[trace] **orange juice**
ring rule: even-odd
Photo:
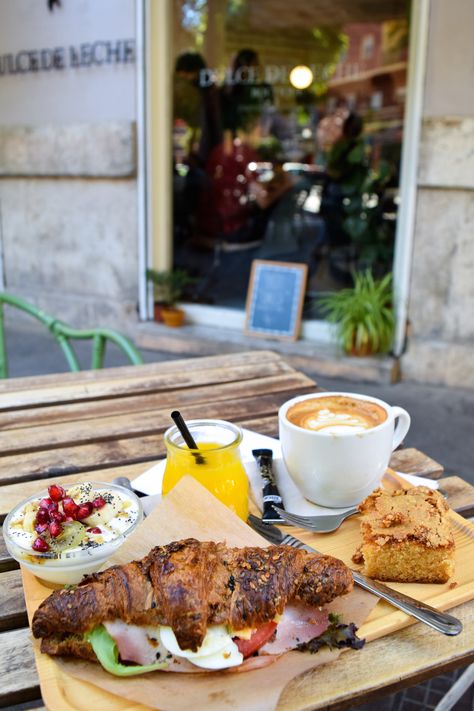
[[[167,459],[162,488],[163,494],[167,494],[184,475],[192,476],[241,518],[246,521],[248,514],[248,479],[239,454],[239,447],[242,437],[240,429],[230,423],[214,420],[203,420],[187,422],[204,462],[200,463],[195,451],[188,448],[176,427],[170,428],[165,434],[165,441],[167,449]]]

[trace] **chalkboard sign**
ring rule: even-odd
[[[250,335],[296,340],[299,334],[300,323],[307,276],[307,264],[279,262],[266,260],[253,260],[247,296],[245,332]]]

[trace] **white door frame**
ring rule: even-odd
[[[167,268],[171,260],[172,237],[171,122],[170,97],[172,69],[171,38],[172,0],[136,0],[137,62],[137,101],[138,189],[139,313],[141,319],[152,318],[152,297],[146,283],[145,272],[146,267]],[[393,351],[396,356],[401,355],[405,344],[416,211],[417,177],[429,24],[430,0],[412,0],[407,87],[400,178],[400,200],[397,222],[393,271],[396,323]],[[220,325],[224,322],[239,330],[243,321],[243,312],[238,316],[234,310],[194,305],[189,315],[197,323]],[[302,335],[306,340],[325,341],[332,340],[334,331],[321,321],[304,321]],[[152,92],[152,86],[160,88]]]
[[[172,158],[171,135],[172,122],[171,93],[172,70],[171,37],[172,0],[136,0],[137,74],[136,78],[137,92],[137,177],[139,317],[142,321],[153,317],[153,289],[146,279],[146,268],[164,269],[171,267],[172,251],[172,176],[170,168]]]
[[[429,26],[430,0],[413,0],[411,16],[406,105],[401,160],[400,183],[400,201],[397,222],[393,271],[394,297],[396,316],[395,334],[392,346],[393,353],[398,357],[402,354],[405,346],[415,225],[416,211],[417,183],[425,74]]]

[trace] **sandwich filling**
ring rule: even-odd
[[[43,602],[34,615],[32,627],[34,636],[42,638],[42,651],[53,655],[74,656],[98,661],[111,673],[126,675],[156,670],[181,671],[217,670],[234,667],[249,668],[269,663],[290,649],[317,651],[315,640],[325,638],[336,646],[361,646],[354,629],[330,618],[323,607],[339,595],[349,592],[353,585],[351,571],[339,560],[285,547],[231,549],[222,544],[188,539],[152,549],[144,559],[121,566],[115,566],[86,578],[79,586],[54,592]]]

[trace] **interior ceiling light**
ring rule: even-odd
[[[309,67],[305,65],[298,65],[293,68],[290,73],[289,78],[291,85],[295,88],[299,90],[305,89],[309,87],[313,81],[313,73]]]

